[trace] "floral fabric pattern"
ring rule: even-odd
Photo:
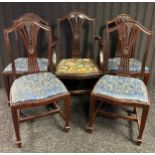
[[[131,58],[129,62],[129,71],[136,72],[141,71],[141,67],[142,63],[139,61],[135,59]],[[110,58],[108,61],[108,70],[112,70],[115,71],[119,69],[120,62],[120,58]],[[146,65],[145,67],[145,71],[149,71],[149,69]]]
[[[16,70],[17,72],[21,72],[28,71],[28,59],[26,58],[17,58],[15,61]],[[48,60],[45,58],[39,58],[37,59],[38,63],[38,64],[40,71],[47,71]],[[12,67],[10,63],[4,70],[4,72],[7,71],[7,72],[11,72],[12,71]]]
[[[69,59],[65,59],[61,60],[57,67],[56,72],[56,74],[83,74],[96,73],[100,73],[100,71],[95,64],[91,59],[83,58],[84,59],[80,58],[71,58]]]
[[[63,93],[64,93],[68,92],[66,88],[63,84],[56,76],[51,73],[45,72],[40,72],[42,73],[38,73],[25,75],[15,80],[11,88],[10,94],[12,103],[20,102],[25,101],[33,100],[37,100],[46,98]]]
[[[149,100],[148,99],[147,90],[145,85],[142,80],[134,78],[128,77],[119,76],[109,75],[105,75],[104,77],[103,75],[97,83],[92,92],[95,93],[111,97],[114,97],[118,99],[123,99],[135,101],[141,102],[145,104],[146,102],[147,104]]]

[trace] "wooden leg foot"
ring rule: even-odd
[[[88,126],[88,127],[85,128],[85,130],[86,132],[91,134],[93,132],[93,128]]]
[[[19,127],[19,120],[18,116],[19,110],[15,107],[11,107],[13,122],[15,131],[16,139],[16,143],[19,148],[21,148],[21,141]]]
[[[71,127],[67,126],[64,128],[65,132],[69,132],[70,128]]]
[[[145,126],[147,117],[148,116],[149,106],[145,106],[147,107],[143,107],[143,109],[142,113],[140,126],[139,131],[139,135],[137,139],[137,145],[140,145],[142,142],[142,138]]]
[[[16,143],[19,149],[20,148],[22,147],[22,142],[20,141],[16,142]]]
[[[66,98],[65,96],[65,132],[69,132],[70,129],[69,125],[70,115],[70,95],[69,94]]]
[[[142,141],[142,140],[137,138],[137,141],[136,143],[139,147],[141,145]]]
[[[92,127],[94,122],[95,116],[95,100],[93,96],[90,96],[90,100],[89,109],[89,119],[87,127],[86,126],[85,131],[88,133],[92,133],[93,129],[93,127]]]

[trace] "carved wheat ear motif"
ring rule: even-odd
[[[74,38],[77,39],[79,38],[80,32],[85,19],[84,18],[82,15],[73,15],[73,14],[69,16],[68,20],[71,26],[71,28],[73,35]]]
[[[88,32],[86,31],[90,29],[85,29],[88,27],[84,27],[87,26],[91,25],[92,26],[92,30],[90,35],[89,33],[91,39],[91,43],[93,41],[95,34],[95,19],[93,18],[91,18],[84,14],[80,12],[76,11],[71,11],[73,12],[70,12],[65,16],[61,18],[58,19],[58,29],[60,30],[61,21],[63,24],[63,22],[67,22],[69,25],[70,30],[72,37],[71,35],[72,39],[72,45],[71,43],[72,52],[71,50],[72,57],[80,57],[80,47],[83,47],[81,46],[80,45],[82,39],[83,42],[81,35],[83,31]],[[93,52],[93,45],[91,48]],[[84,34],[87,35],[87,34],[88,33]],[[87,39],[86,37],[85,41]],[[83,29],[84,31],[81,30]]]
[[[126,34],[127,32],[126,36],[127,40],[126,39],[128,46],[129,44],[130,38],[131,32],[132,34],[133,23],[129,22],[127,22],[126,25]]]
[[[119,71],[117,72],[125,72],[125,73],[129,72],[129,61],[134,48],[136,43],[136,39],[138,34],[138,29],[135,27],[133,22],[127,22],[121,26],[118,30],[119,39],[121,42],[120,48],[121,52],[121,58],[119,67]]]
[[[130,20],[131,20],[128,16],[120,15],[119,18],[120,22],[126,22]]]
[[[126,35],[128,39],[129,38],[130,32],[132,27],[132,23],[129,22],[134,21],[134,19],[128,15],[126,14],[121,14],[117,16],[116,17],[109,21],[108,22],[109,24],[114,23],[115,23],[116,26],[121,24],[122,23],[126,23],[127,22],[129,24],[127,28],[126,34],[127,33]],[[120,53],[121,55],[120,50],[120,43],[118,40],[118,43],[115,55],[116,56],[120,57]],[[124,51],[126,55],[128,50],[127,51],[126,48]],[[128,41],[130,40],[126,40]],[[131,24],[131,27],[130,25]]]
[[[28,69],[30,72],[34,72],[39,71],[39,68],[36,56],[37,56],[36,46],[37,42],[38,33],[40,28],[36,25],[30,21],[27,21],[23,23],[18,29],[18,31],[22,38],[25,46],[28,57]]]
[[[79,56],[80,46],[80,34],[82,27],[83,24],[85,20],[84,16],[80,15],[82,14],[75,13],[73,14],[71,14],[68,18],[68,20],[70,24],[72,33],[73,33],[73,51],[74,49],[73,54],[75,56]]]

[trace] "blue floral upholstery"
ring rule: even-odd
[[[51,73],[45,72],[40,72],[42,73],[37,73],[25,75],[15,80],[12,86],[10,91],[11,101],[14,105],[17,101],[18,102],[33,100],[37,100],[46,98],[54,96],[59,94],[68,92],[66,88],[63,84],[56,76]]]
[[[18,58],[15,60],[16,70],[18,72],[23,72],[28,71],[28,59],[26,58]],[[40,71],[47,71],[48,60],[45,58],[39,58],[37,59]],[[4,70],[4,72],[11,72],[12,71],[12,67],[10,63]]]
[[[97,83],[92,92],[98,94],[111,97],[114,97],[118,99],[137,101],[146,104],[144,103],[148,103],[149,100],[148,99],[147,90],[145,85],[142,80],[134,78],[128,77],[119,76],[109,75],[105,75],[104,77],[103,75]]]
[[[141,67],[142,63],[139,61],[135,59],[131,58],[129,62],[129,71],[136,72],[141,71]],[[110,58],[108,62],[108,70],[112,70],[115,71],[119,69],[120,62],[120,58]],[[145,67],[145,71],[149,71],[149,68],[147,67]]]

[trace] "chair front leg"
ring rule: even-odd
[[[89,116],[88,125],[86,129],[86,132],[91,133],[92,133],[93,127],[92,128],[95,118],[94,119],[95,115],[95,98],[92,96],[90,96],[89,105]]]
[[[19,148],[21,148],[22,144],[20,136],[19,125],[18,111],[19,110],[15,107],[11,107],[12,117],[15,131],[16,136],[16,140],[17,142],[16,143]]]
[[[70,117],[70,95],[66,96],[64,100],[65,108],[65,130],[67,133],[70,129],[69,125]]]
[[[139,131],[139,135],[137,139],[137,145],[140,145],[142,142],[142,138],[145,126],[148,114],[149,108],[149,106],[144,106],[142,112],[141,121]]]

